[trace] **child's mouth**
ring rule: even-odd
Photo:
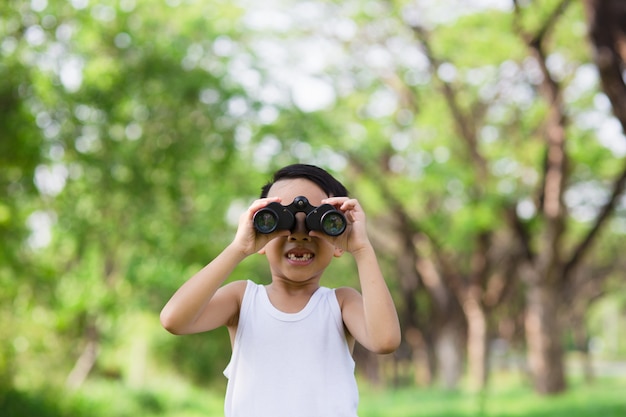
[[[290,251],[292,252],[288,252],[286,256],[290,263],[299,264],[307,264],[312,261],[313,257],[314,259],[314,254],[310,252],[309,252]]]

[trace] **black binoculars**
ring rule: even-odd
[[[276,230],[293,230],[295,226],[295,214],[301,212],[306,214],[305,222],[306,228],[310,231],[322,231],[328,235],[333,236],[337,236],[341,234],[345,231],[347,223],[344,215],[329,204],[324,204],[317,207],[310,204],[306,197],[298,196],[289,206],[284,206],[276,202],[271,202],[265,207],[259,210],[254,214],[253,221],[255,227],[258,232],[265,234],[271,233]]]

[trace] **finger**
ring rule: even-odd
[[[349,199],[347,200],[346,200],[342,203],[341,208],[344,209],[348,210],[349,209],[353,209],[359,206],[358,200],[354,199]]]
[[[264,198],[255,200],[248,208],[248,217],[252,218],[254,214],[255,213],[259,210],[265,207],[271,203],[276,202],[280,203],[281,200],[280,197],[271,197],[269,198]]]
[[[346,201],[348,200],[348,197],[331,197],[321,201],[322,204],[329,204],[338,207]]]
[[[278,197],[268,197],[264,198],[258,199],[251,204],[250,208],[255,207],[262,208],[273,202],[280,202],[282,198]]]

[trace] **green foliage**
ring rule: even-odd
[[[505,212],[522,203],[536,203],[545,154],[543,130],[547,108],[538,90],[537,69],[515,27],[516,17],[508,10],[484,10],[463,14],[429,26],[432,53],[455,70],[442,78],[406,21],[411,4],[380,2],[328,2],[278,10],[289,21],[284,27],[263,24],[256,5],[221,1],[114,1],[86,2],[10,0],[0,4],[0,281],[0,396],[10,415],[165,415],[197,415],[217,401],[185,385],[176,389],[194,391],[191,398],[145,387],[160,372],[205,386],[219,381],[229,354],[229,338],[223,331],[183,338],[168,335],[158,324],[159,309],[182,282],[221,251],[232,239],[239,213],[257,197],[271,170],[296,161],[320,164],[336,174],[363,203],[370,223],[389,240],[390,202],[383,189],[396,199],[413,226],[431,237],[454,262],[460,275],[468,275],[476,237],[486,232],[505,234]],[[622,157],[599,139],[597,124],[609,117],[597,81],[586,78],[593,70],[586,47],[582,5],[573,2],[546,45],[553,57],[570,118],[567,148],[571,160],[568,186],[576,192],[584,186],[605,190],[624,162]],[[62,403],[55,400],[95,328],[100,352],[91,374],[99,380]],[[586,259],[592,267],[614,267],[622,259],[624,207],[620,208],[614,227],[607,227],[595,251]],[[315,112],[298,107],[292,78],[303,74],[329,85],[335,98]],[[486,175],[479,174],[445,93],[450,86],[486,161]],[[526,3],[517,19],[524,30],[535,31],[559,2],[547,1]],[[349,255],[336,260],[323,278],[328,286],[359,285]],[[231,279],[270,280],[263,256],[255,256],[240,265]],[[380,255],[396,300],[401,298],[396,253],[383,247]],[[399,399],[397,416],[417,407],[409,392],[398,392],[380,400],[389,411]],[[568,217],[567,249],[591,227],[588,217]],[[429,321],[435,308],[427,292],[417,294],[418,320]],[[523,219],[533,233],[542,224],[536,212]],[[416,403],[450,400],[431,392]],[[597,208],[597,200],[572,204],[574,209]],[[610,281],[612,293],[624,290],[619,276]],[[365,401],[364,416],[383,412]],[[519,309],[519,297],[503,309]],[[614,410],[611,400],[597,414]],[[600,333],[597,317],[592,317],[592,327]]]
[[[512,30],[512,14],[498,11],[491,11],[483,13],[464,16],[448,25],[442,25],[436,29],[433,48],[435,48],[438,54],[453,62],[462,68],[476,68],[500,65],[503,61],[510,60],[518,61],[525,57],[524,45]]]
[[[28,416],[35,415],[45,417],[61,417],[68,414],[63,413],[58,403],[58,399],[48,395],[48,394],[26,393],[11,389],[0,396],[0,408],[5,415],[16,416]]]

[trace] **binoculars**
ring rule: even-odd
[[[276,202],[271,202],[265,207],[259,210],[254,214],[253,223],[257,231],[263,234],[269,234],[276,230],[293,230],[295,226],[295,214],[301,212],[306,213],[305,224],[308,231],[322,231],[328,235],[333,236],[337,236],[341,234],[345,231],[347,223],[344,215],[329,204],[324,204],[317,207],[310,204],[306,197],[300,196],[295,198],[290,205],[284,206]]]

